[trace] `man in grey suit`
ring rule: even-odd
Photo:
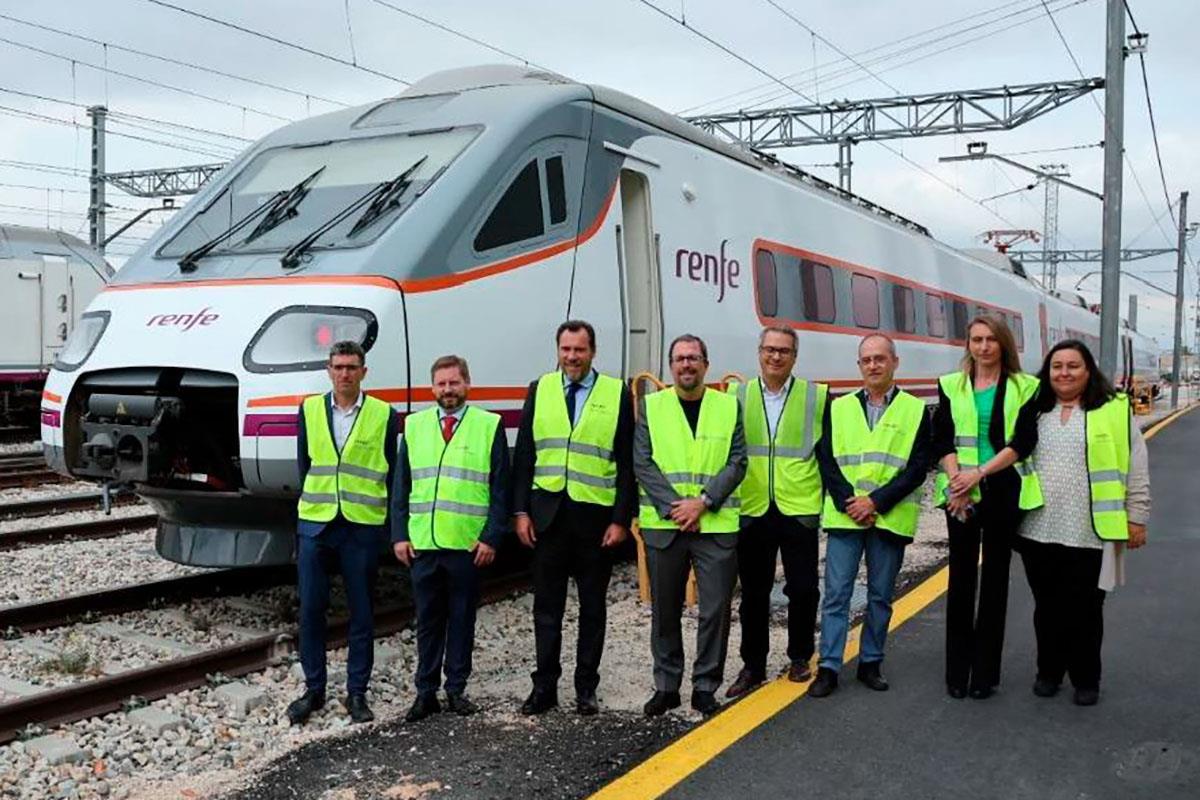
[[[643,708],[646,716],[658,716],[679,705],[684,663],[681,620],[689,569],[695,568],[699,597],[699,623],[693,673],[692,708],[709,715],[720,708],[714,694],[722,682],[729,634],[731,595],[737,575],[736,551],[739,511],[735,492],[748,466],[740,407],[734,396],[706,388],[704,381],[708,366],[707,347],[698,337],[685,333],[670,344],[669,355],[674,387],[650,394],[642,401],[634,441],[634,471],[640,486],[639,521],[645,543],[652,590],[652,647],[655,693]]]

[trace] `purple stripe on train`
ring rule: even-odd
[[[43,408],[41,411],[41,424],[49,427],[56,428],[61,427],[61,411]]]
[[[295,437],[298,433],[298,416],[294,414],[247,414],[244,419],[242,436],[273,437]],[[521,414],[521,409],[503,409],[496,412],[501,416],[502,424],[507,428],[515,428],[519,426]],[[401,412],[402,419],[405,414]]]

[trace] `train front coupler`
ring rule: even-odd
[[[71,471],[78,477],[102,479],[107,489],[114,484],[143,484],[169,479],[176,441],[183,413],[183,404],[178,398],[142,395],[96,393],[87,398],[87,411],[81,425],[84,443],[81,449],[80,461]]]

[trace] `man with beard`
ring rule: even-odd
[[[626,539],[636,495],[632,464],[633,415],[630,394],[620,379],[599,373],[591,365],[596,352],[594,327],[583,320],[568,320],[560,325],[556,334],[559,369],[530,384],[523,411],[514,454],[513,513],[516,532],[523,545],[533,548],[534,619],[537,663],[531,693],[520,708],[523,714],[540,714],[557,705],[557,683],[561,673],[562,624],[569,578],[575,578],[579,602],[579,621],[574,680],[577,712],[585,717],[598,713],[597,686],[605,636],[607,590],[612,570],[612,550]]]
[[[740,407],[734,395],[707,390],[704,381],[708,366],[707,346],[697,337],[686,333],[674,339],[668,351],[675,386],[649,395],[644,399],[634,439],[634,470],[641,488],[639,519],[646,548],[652,595],[652,646],[655,692],[643,708],[646,716],[658,716],[679,705],[684,663],[681,618],[690,567],[695,569],[699,598],[699,620],[691,706],[706,715],[719,710],[715,694],[723,679],[729,633],[731,592],[737,575],[736,546],[739,524],[739,509],[735,492],[748,466]]]
[[[447,710],[466,717],[478,709],[464,694],[470,673],[479,590],[479,570],[491,563],[507,528],[508,451],[505,433],[498,414],[465,404],[471,386],[467,360],[451,354],[437,359],[431,367],[432,389],[437,405],[408,416],[398,455],[392,506],[391,537],[396,558],[410,568],[417,621],[418,664],[416,678],[417,695],[405,718],[412,723],[442,710],[437,695],[444,665]]]

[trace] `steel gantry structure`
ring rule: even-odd
[[[1006,130],[1010,130],[1105,86],[1100,77],[980,89],[949,91],[860,100],[844,100],[813,104],[738,111],[693,117],[687,120],[713,134],[739,146],[761,150],[826,144],[839,146],[839,172],[842,188],[850,190],[850,149],[855,142]]]
[[[146,198],[173,197],[194,194],[213,176],[226,166],[225,162],[200,165],[139,170],[104,174],[105,181],[131,195]]]
[[[1015,250],[1007,253],[1010,257],[1023,263],[1089,263],[1102,261],[1102,249],[1072,249],[1070,250]],[[1132,261],[1177,252],[1177,248],[1146,248],[1142,249],[1129,248],[1121,250],[1119,258],[1121,262]]]

